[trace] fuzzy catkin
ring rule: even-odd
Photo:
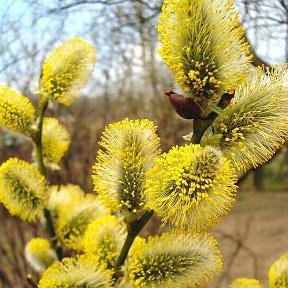
[[[243,29],[239,23],[239,15],[234,9],[232,1],[214,0],[165,0],[162,9],[157,28],[159,33],[159,40],[162,45],[159,50],[159,54],[163,59],[174,75],[175,79],[186,95],[205,108],[208,103],[218,101],[224,92],[231,92],[244,80],[249,69],[250,58],[245,55],[249,53],[249,48],[243,37]]]
[[[147,171],[152,167],[155,159],[160,152],[159,148],[160,144],[159,138],[156,134],[156,126],[150,121],[146,119],[136,120],[127,119],[108,125],[102,135],[96,163],[94,164],[92,175],[95,191],[108,207],[115,211],[119,210],[126,215],[132,215],[138,217],[143,211],[145,204],[145,183]]]
[[[225,156],[232,161],[237,170],[244,171],[257,166],[269,160],[278,148],[282,147],[285,141],[288,137],[288,118],[287,114],[288,108],[288,90],[287,83],[288,75],[286,66],[265,71],[258,69],[251,74],[247,80],[236,89],[234,98],[231,101],[230,105],[220,114],[212,125],[213,134],[220,136],[219,146]]]
[[[227,215],[231,208],[235,202],[235,194],[237,186],[235,184],[237,178],[235,170],[231,164],[222,154],[218,149],[208,146],[204,148],[199,145],[190,144],[181,147],[175,146],[169,152],[162,155],[156,160],[153,168],[148,172],[146,184],[147,206],[150,209],[155,211],[162,219],[164,223],[170,222],[177,227],[190,229],[196,231],[202,231],[214,226],[218,223],[221,217]]]
[[[43,97],[47,97],[50,99],[54,99],[67,106],[71,105],[76,97],[79,95],[79,89],[85,86],[92,74],[94,63],[96,60],[96,52],[92,45],[80,38],[74,38],[64,42],[54,50],[52,52],[44,62],[42,69],[42,76],[40,80],[40,88],[39,92]]]
[[[11,215],[15,215],[26,221],[35,221],[43,215],[43,209],[45,208],[47,201],[47,184],[46,180],[35,167],[28,163],[17,158],[11,158],[0,166],[0,200],[9,211]]]

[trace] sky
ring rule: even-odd
[[[35,63],[41,63],[47,54],[47,50],[52,49],[53,45],[49,48],[46,43],[52,40],[58,44],[62,42],[63,40],[77,36],[83,36],[87,41],[91,40],[96,47],[98,56],[98,65],[101,67],[104,58],[110,58],[106,51],[105,42],[93,39],[92,35],[88,33],[89,25],[98,9],[100,12],[100,6],[93,6],[94,11],[88,10],[81,12],[73,12],[62,27],[56,15],[52,17],[40,17],[45,9],[54,7],[55,0],[44,0],[40,1],[41,5],[35,5],[35,0],[0,0],[0,11],[1,15],[5,15],[14,24],[10,26],[15,28],[19,33],[19,40],[22,36],[27,41],[27,45],[16,42],[13,47],[16,56],[21,55],[21,51],[25,49],[30,49],[33,54],[33,44],[44,53],[40,54],[34,59]],[[246,26],[248,35],[258,55],[270,63],[282,63],[285,59],[285,41],[277,36],[282,36],[286,27],[275,27],[269,26],[257,30],[248,23]],[[9,78],[15,69],[15,66],[8,70],[1,73],[1,61],[6,63],[9,59],[5,58],[5,51],[6,47],[2,43],[6,43],[13,40],[14,34],[7,31],[2,32],[0,27],[0,37],[2,38],[0,42],[0,83],[6,82],[5,77],[9,71]],[[17,69],[19,69],[23,76],[31,77],[31,74],[27,73],[26,67],[23,61],[19,61]],[[103,18],[95,19],[99,22],[102,21],[103,29],[95,32],[102,38],[105,33],[105,16],[109,17],[109,15],[103,15]],[[36,75],[39,74],[40,65],[34,65],[35,72],[33,76],[36,84]],[[133,43],[130,43],[130,50],[135,50],[137,55],[137,46],[133,47]],[[63,31],[59,36],[56,32],[63,27]],[[14,82],[13,86],[19,79],[15,78]],[[268,11],[273,17],[273,11]],[[1,21],[6,21],[3,16]],[[53,39],[56,34],[57,38]]]
[[[44,8],[53,7],[53,0],[41,1],[41,6],[36,7],[32,0],[30,0],[31,5],[26,4],[29,0],[0,0],[0,84],[7,84],[15,88],[21,78],[23,83],[26,77],[34,77],[34,86],[36,86],[41,67],[41,63],[54,48],[65,40],[74,37],[82,37],[88,41],[92,41],[91,37],[85,33],[85,24],[91,20],[91,14],[84,12],[71,15],[63,25],[58,16],[48,17],[42,17],[44,13]],[[39,52],[30,62],[23,58],[27,53],[33,55],[34,52]],[[6,69],[1,69],[9,63],[13,63],[13,59],[11,59],[11,52],[15,59],[17,58],[21,59]],[[13,72],[20,75],[11,81]],[[7,53],[7,47],[6,43],[13,43],[9,45],[9,53]],[[10,30],[3,30],[8,26]],[[59,29],[64,30],[58,33]],[[10,82],[7,83],[7,77]]]
[[[270,62],[282,62],[285,58],[285,54],[284,50],[285,45],[285,41],[278,38],[273,40],[273,35],[277,35],[285,33],[285,27],[277,27],[269,26],[265,28],[262,27],[256,34],[255,32],[255,28],[248,24],[249,25],[245,25],[247,29],[249,37],[254,44],[256,49],[259,54]],[[24,15],[23,21],[28,23],[31,16],[31,9],[29,9],[30,5],[25,0],[0,0],[0,11],[9,10],[9,14],[12,19],[17,20],[23,13]],[[85,29],[85,23],[89,22],[89,18],[93,17],[86,12],[80,13],[78,12],[73,14],[72,18],[68,22],[69,28],[65,30],[65,37],[73,37],[82,33]],[[40,15],[43,7],[50,8],[55,7],[55,0],[42,0],[39,9]],[[31,37],[35,31],[26,31],[27,35]],[[47,23],[48,19],[43,19],[43,28]],[[273,16],[273,11],[265,11],[270,15],[268,16]],[[68,1],[63,0],[62,3],[66,2]],[[29,1],[33,4],[33,0]],[[236,6],[238,1],[236,0]],[[268,0],[269,2],[274,0]],[[278,17],[277,15],[274,16]]]

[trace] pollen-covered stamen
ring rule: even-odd
[[[66,246],[75,250],[83,250],[83,241],[84,233],[88,225],[94,220],[107,214],[108,211],[101,201],[93,195],[89,194],[76,199],[77,203],[76,206],[73,198],[65,204],[58,207],[58,212],[56,215],[58,216],[55,222],[57,236],[60,243],[66,245]]]
[[[195,173],[199,178],[204,180],[208,180],[203,182],[212,182],[221,166],[221,157],[222,157],[220,152],[212,147],[208,147],[204,149],[203,149],[202,153],[198,156],[196,156],[195,163]]]
[[[26,245],[24,254],[26,259],[29,263],[35,270],[39,272],[43,272],[45,270],[57,260],[57,257],[55,252],[51,247],[48,239],[40,238],[32,238]]]
[[[99,258],[98,262],[103,264],[109,269],[113,269],[115,266],[117,258],[118,258],[126,237],[126,233],[124,227],[124,223],[119,219],[111,215],[107,215],[98,219],[97,219],[90,223],[85,233],[83,244],[85,253],[95,255]]]
[[[283,272],[283,273],[279,275],[277,280],[275,282],[275,287],[280,288],[284,288],[288,287],[288,272]]]
[[[136,135],[130,134],[125,141],[125,147],[123,147],[123,157],[125,157],[125,163],[123,160],[123,165],[121,168],[122,172],[122,180],[119,186],[119,192],[120,210],[127,210],[132,213],[142,209],[145,203],[144,196],[144,187],[145,173],[143,165],[143,160],[141,160],[142,155],[141,154],[141,143]]]
[[[233,161],[238,170],[246,170],[252,167],[256,167],[260,164],[270,159],[276,150],[283,145],[284,141],[288,138],[288,122],[287,111],[288,107],[287,94],[287,67],[276,67],[270,71],[263,71],[259,69],[253,72],[244,84],[243,82],[236,90],[234,98],[231,101],[229,106],[223,110],[223,111],[212,124],[212,128],[214,133],[222,136],[219,145],[225,156]]]
[[[138,120],[130,120],[127,119],[113,124],[108,125],[103,133],[100,144],[100,149],[97,156],[97,161],[93,168],[93,173],[92,177],[94,181],[95,189],[99,196],[105,203],[109,207],[113,210],[119,210],[128,217],[138,217],[143,213],[143,209],[146,202],[145,191],[145,186],[146,174],[153,164],[154,160],[159,153],[159,139],[156,134],[156,126],[150,121],[146,119]]]
[[[33,192],[29,184],[24,182],[23,179],[17,178],[17,176],[12,174],[5,172],[7,173],[3,173],[3,181],[4,181],[9,184],[11,188],[14,187],[10,190],[12,195],[10,196],[14,197],[14,199],[20,203],[26,203],[28,207],[29,206],[30,206],[32,210],[37,208],[39,205],[43,204],[43,199],[38,198],[33,195]]]
[[[257,279],[249,278],[236,278],[229,286],[229,288],[262,288],[262,286],[258,280]]]
[[[41,86],[39,92],[45,97],[57,100],[64,105],[70,105],[73,101],[75,97],[79,95],[79,89],[83,87],[87,83],[91,76],[94,63],[96,59],[96,54],[94,48],[87,42],[80,38],[75,38],[66,41],[55,49],[44,62],[43,66],[42,75],[40,82]]]
[[[38,285],[39,288],[45,288],[58,287],[79,287],[108,288],[113,288],[112,275],[112,270],[105,270],[105,268],[97,263],[97,257],[92,255],[84,255],[79,257],[64,258],[61,262],[56,262],[51,266],[43,273]]]
[[[47,184],[45,179],[36,168],[28,163],[16,158],[11,158],[0,166],[0,200],[6,207],[12,215],[19,216],[21,219],[29,221],[34,221],[41,217],[46,204],[47,198]]]
[[[58,163],[65,153],[69,147],[70,143],[70,137],[67,128],[62,124],[55,118],[45,117],[43,121],[42,138],[43,153],[44,161],[47,166],[52,163]]]
[[[288,287],[288,253],[286,252],[273,263],[269,270],[268,279],[269,277],[269,287],[274,288],[284,288]]]
[[[73,238],[77,238],[80,237],[83,232],[86,228],[91,219],[90,214],[91,216],[92,209],[90,210],[88,209],[83,211],[69,220],[66,225],[65,225],[58,231],[62,238],[64,242],[71,240],[71,242]]]
[[[218,273],[222,266],[222,258],[215,239],[205,234],[195,234],[176,231],[172,231],[168,233],[164,233],[160,236],[152,237],[148,238],[148,241],[143,243],[133,250],[133,253],[127,262],[125,271],[127,270],[132,287],[155,287],[159,288],[172,287],[198,287],[206,284],[208,280]]]
[[[192,59],[188,68],[189,70],[188,75],[189,77],[186,82],[189,84],[190,91],[189,92],[194,95],[195,100],[200,104],[206,101],[206,99],[214,99],[219,97],[219,89],[221,84],[221,80],[217,79],[218,75],[217,74],[218,70],[214,62],[212,61],[209,62],[206,58],[203,62],[199,62]]]
[[[201,199],[210,199],[209,193],[214,184],[214,180],[217,174],[220,165],[219,152],[210,147],[210,152],[207,148],[198,156],[196,156],[194,163],[191,163],[191,166],[183,168],[183,172],[180,180],[179,179],[171,185],[171,189],[170,191],[176,195],[178,194],[179,198],[177,201],[182,201],[183,209],[185,211],[189,210],[191,206],[201,202]]]
[[[225,92],[234,90],[245,78],[249,69],[250,57],[245,56],[249,54],[249,48],[243,37],[244,33],[243,29],[239,23],[239,15],[234,8],[232,1],[214,0],[207,1],[197,0],[165,0],[163,6],[158,25],[159,39],[162,45],[159,50],[160,55],[171,70],[175,77],[176,81],[182,89],[186,92],[186,96],[191,98],[205,109],[212,102],[217,102]]]
[[[32,104],[27,97],[22,95],[10,88],[5,86],[0,86],[0,125],[14,132],[19,132],[28,134],[29,133],[34,120],[35,114],[35,110]]]
[[[178,274],[185,273],[186,270],[193,265],[199,265],[199,262],[201,262],[202,258],[200,254],[190,255],[193,253],[185,255],[169,255],[165,254],[152,256],[143,258],[134,263],[135,268],[130,270],[131,276],[131,280],[133,280],[141,285],[141,283],[157,282],[161,283],[163,278],[167,281],[169,279],[173,280],[174,276]]]
[[[148,173],[147,186],[147,206],[158,214],[162,219],[164,223],[171,222],[175,225],[184,228],[184,227],[198,231],[204,230],[208,227],[214,226],[219,221],[219,217],[227,214],[235,201],[234,198],[236,176],[233,168],[227,160],[223,156],[219,150],[208,146],[201,148],[200,145],[189,145],[181,147],[174,147],[168,153],[157,159],[155,165]]]
[[[209,198],[209,194],[207,194],[208,190],[212,185],[213,180],[209,179],[200,176],[193,175],[189,175],[189,173],[184,173],[183,178],[175,183],[171,187],[171,195],[169,196],[175,195],[176,198],[177,194],[180,199],[174,200],[178,202],[181,201],[183,206],[183,211],[190,210],[191,206],[201,201],[201,198]],[[166,203],[170,206],[171,204]]]

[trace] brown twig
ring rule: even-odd
[[[31,274],[29,274],[26,276],[26,280],[29,285],[33,288],[37,288],[37,284],[34,279],[33,279]]]
[[[253,273],[255,278],[257,278],[257,274],[258,268],[257,258],[256,254],[252,251],[250,247],[245,244],[245,243],[249,236],[250,228],[252,223],[252,219],[251,218],[247,219],[247,220],[245,224],[245,229],[241,236],[238,230],[238,232],[236,236],[220,231],[217,230],[216,233],[220,234],[224,239],[228,239],[235,243],[235,247],[229,258],[227,262],[227,268],[222,274],[218,280],[216,284],[216,287],[222,287],[222,285],[225,280],[225,279],[229,279],[229,275],[231,274],[231,270],[234,262],[241,251],[242,250],[244,250],[249,253],[251,257],[253,260]]]

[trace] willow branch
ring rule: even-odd
[[[193,133],[190,142],[193,144],[200,144],[202,138],[204,134],[218,116],[219,115],[218,113],[213,111],[208,115],[206,119],[197,119],[193,120]],[[228,93],[224,93],[221,98],[217,106],[221,109],[222,109],[226,108],[229,104],[234,95]]]
[[[46,168],[44,164],[43,154],[42,141],[43,120],[48,104],[48,100],[42,101],[40,99],[39,103],[38,112],[38,116],[36,122],[36,132],[34,137],[34,141],[36,153],[36,160],[38,168],[41,174],[46,177]]]
[[[43,176],[46,177],[46,168],[44,163],[43,154],[42,136],[43,126],[43,121],[44,117],[48,104],[48,99],[44,98],[45,99],[40,99],[39,103],[38,112],[38,116],[36,120],[36,131],[34,135],[33,140],[35,145],[36,161],[38,168],[38,169]],[[51,213],[46,207],[44,210],[44,216],[46,220],[46,229],[48,234],[50,238],[51,244],[57,255],[58,259],[62,259],[62,249],[59,247],[57,247],[57,241],[56,234],[52,219]]]
[[[120,268],[124,263],[126,259],[130,249],[134,241],[137,236],[153,215],[154,211],[146,211],[140,218],[133,222],[132,222],[128,228],[128,231],[126,239],[119,256],[116,262],[115,273],[117,279],[119,276]]]
[[[212,112],[210,115],[209,119],[202,120],[202,119],[197,120],[193,120],[193,133],[190,142],[193,144],[200,144],[200,142],[205,132],[211,125],[217,117],[219,115],[215,112]]]

